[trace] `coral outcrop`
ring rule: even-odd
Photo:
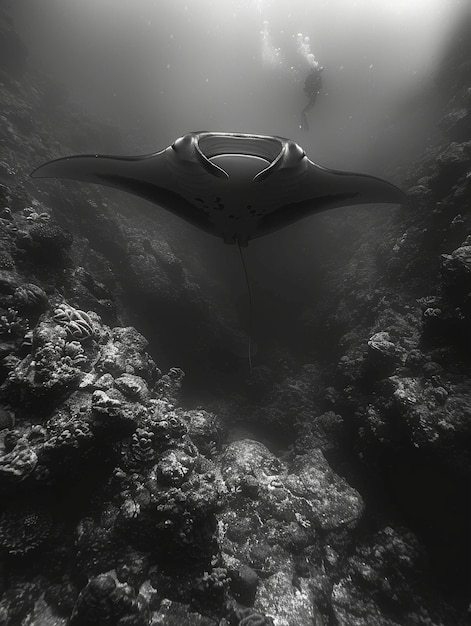
[[[401,175],[412,205],[386,214],[358,209],[353,217],[332,217],[329,236],[339,254],[324,260],[314,295],[289,308],[296,345],[289,353],[288,342],[261,348],[249,378],[245,337],[227,311],[225,292],[187,243],[160,215],[140,220],[103,191],[65,187],[52,180],[47,188],[32,184],[27,175],[37,163],[102,141],[110,146],[117,133],[79,112],[50,81],[27,67],[26,52],[2,6],[0,13],[0,72],[2,77],[0,143],[0,624],[195,626],[465,626],[468,590],[470,441],[471,222],[469,215],[471,152],[469,114],[469,37],[460,37],[446,54],[436,81],[448,101],[440,121],[443,137]],[[274,326],[259,332],[274,343]]]

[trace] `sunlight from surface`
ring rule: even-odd
[[[336,158],[357,155],[372,133],[371,128],[388,120],[400,103],[427,85],[433,85],[433,76],[465,0],[281,0],[201,0],[197,2],[168,0],[80,0],[25,1],[16,5],[18,18],[36,62],[64,82],[77,100],[85,103],[95,112],[117,120],[124,127],[141,127],[144,136],[156,143],[171,141],[174,135],[200,128],[293,136],[309,148]],[[316,63],[324,67],[322,92],[312,115],[312,133],[299,136],[299,114],[306,103],[303,87],[307,73]]]

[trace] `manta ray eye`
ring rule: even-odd
[[[178,153],[179,152],[186,150],[192,146],[193,140],[192,136],[189,133],[176,139],[171,146],[174,151]]]
[[[304,150],[300,145],[293,141],[288,141],[288,154],[291,159],[296,162],[302,160],[306,156],[306,152]]]
[[[173,142],[171,146],[173,150],[177,151],[180,143],[182,142],[183,138],[184,137],[179,137]]]

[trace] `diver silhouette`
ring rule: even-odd
[[[305,131],[309,131],[309,126],[307,117],[307,113],[314,108],[319,93],[322,88],[322,72],[324,68],[316,63],[315,65],[311,67],[305,80],[303,90],[309,99],[308,103],[302,111],[301,114],[301,128]]]

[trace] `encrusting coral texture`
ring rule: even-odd
[[[0,14],[0,75],[2,79],[0,149],[0,626],[101,626],[465,626],[469,544],[470,408],[471,253],[469,203],[471,161],[467,40],[460,38],[444,59],[437,81],[450,97],[440,123],[445,138],[402,175],[412,206],[376,219],[358,209],[353,222],[332,216],[332,245],[341,252],[325,262],[314,302],[306,301],[289,317],[307,346],[328,343],[326,354],[307,348],[302,357],[279,346],[257,355],[251,379],[234,374],[247,355],[240,356],[241,333],[214,294],[218,291],[185,240],[183,244],[164,220],[153,230],[119,213],[118,201],[96,189],[66,190],[54,181],[45,191],[27,179],[33,163],[73,151],[72,127],[80,140],[118,141],[116,132],[76,111],[47,79],[27,69],[24,49],[2,7]],[[208,402],[190,402],[183,392],[188,381],[192,391],[204,382]],[[244,381],[228,389],[227,380]]]

